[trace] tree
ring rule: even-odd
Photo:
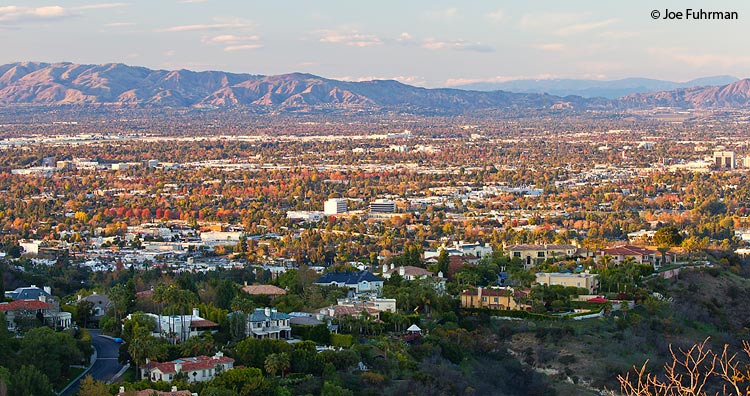
[[[679,246],[682,240],[682,237],[679,232],[675,227],[671,226],[669,227],[663,227],[657,230],[653,238],[654,243],[657,245],[658,249],[662,254],[662,264],[666,264],[666,252],[672,247]]]
[[[109,386],[102,381],[95,381],[91,375],[87,375],[80,383],[80,387],[78,392],[78,396],[103,396],[109,394]]]
[[[48,377],[41,371],[35,367],[24,365],[13,377],[10,388],[9,396],[38,396],[53,395],[53,389]]]
[[[264,363],[264,367],[267,372],[273,376],[278,372],[283,376],[290,366],[290,361],[288,353],[275,353],[267,356]]]
[[[439,271],[443,272],[443,276],[447,276],[449,268],[450,262],[450,258],[447,249],[441,249],[441,250],[438,256],[437,266]]]
[[[709,389],[718,389],[717,395],[729,395],[738,396],[750,394],[750,367],[747,360],[750,356],[750,345],[749,341],[743,341],[743,350],[744,360],[729,351],[729,346],[725,344],[721,353],[715,353],[708,344],[709,338],[698,344],[686,350],[675,351],[670,344],[671,362],[665,363],[663,373],[657,374],[646,372],[647,361],[640,368],[634,367],[634,377],[629,372],[624,376],[618,376],[623,396],[696,396],[709,394]]]
[[[54,382],[58,380],[63,374],[68,372],[70,365],[81,361],[82,355],[78,348],[74,339],[68,334],[63,332],[57,333],[48,327],[41,327],[30,330],[20,342],[19,360],[23,364],[32,365],[43,373],[49,380]]]

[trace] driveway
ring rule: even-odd
[[[94,379],[106,382],[111,380],[123,367],[118,361],[119,351],[120,344],[115,343],[112,339],[100,336],[101,330],[97,329],[90,329],[89,332],[92,338],[92,344],[97,353],[97,358],[91,369],[86,375],[91,375]],[[72,396],[77,394],[79,386],[80,380],[76,382],[64,392],[59,396]]]

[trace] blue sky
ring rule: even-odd
[[[578,78],[611,79],[630,77],[646,77],[682,81],[702,76],[728,74],[740,77],[750,77],[750,1],[719,1],[690,4],[685,1],[540,1],[452,1],[430,0],[375,1],[337,0],[309,1],[289,0],[263,1],[243,0],[125,0],[116,2],[11,0],[0,2],[0,63],[27,61],[94,63],[116,62],[162,69],[220,70],[257,74],[276,74],[301,71],[328,77],[353,80],[387,78],[427,87],[448,86],[477,81],[500,81],[524,78]],[[652,20],[651,10],[683,10],[688,7],[713,11],[738,11],[739,21]]]

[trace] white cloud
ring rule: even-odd
[[[111,27],[128,27],[136,25],[136,23],[134,22],[112,22],[114,23],[109,23],[104,26]]]
[[[486,52],[493,52],[494,48],[488,45],[478,42],[469,42],[465,40],[453,40],[443,41],[430,38],[423,41],[422,48],[433,50],[442,50],[447,49],[463,51]]]
[[[534,48],[545,51],[562,51],[568,48],[567,47],[566,45],[562,43],[542,43],[544,44],[539,44],[533,45]]]
[[[250,24],[242,23],[215,23],[211,24],[204,24],[182,25],[170,27],[168,28],[158,29],[157,32],[178,32],[199,31],[203,31],[220,30],[238,28],[247,28],[252,26]]]
[[[223,34],[210,37],[204,37],[202,41],[207,44],[224,46],[224,50],[229,52],[233,51],[248,50],[264,47],[260,41],[260,37],[256,35],[244,36],[239,36],[228,34]]]
[[[491,20],[497,22],[502,22],[505,18],[505,14],[503,10],[502,9],[498,9],[496,10],[491,12],[486,16]]]
[[[608,26],[616,22],[616,19],[609,19],[605,20],[592,22],[577,23],[572,25],[566,26],[558,30],[557,33],[559,35],[569,35],[583,33],[593,30]]]
[[[450,87],[478,83],[499,83],[517,80],[545,80],[559,78],[559,76],[552,74],[540,74],[536,75],[526,75],[504,76],[499,76],[484,78],[455,78],[446,80],[444,85]]]
[[[414,41],[414,38],[407,32],[402,32],[396,40],[396,42],[404,44],[410,43]]]
[[[47,20],[67,17],[72,14],[66,9],[60,6],[29,7],[9,6],[4,6],[0,8],[0,22],[13,22],[31,20]]]
[[[728,55],[705,53],[701,53],[691,49],[675,47],[667,48],[648,48],[647,53],[653,56],[677,62],[688,65],[692,67],[699,68],[709,66],[718,66],[723,68],[740,67],[746,67],[750,65],[750,56],[738,55]]]
[[[87,5],[76,7],[74,8],[77,10],[104,9],[108,9],[124,7],[129,6],[129,3],[117,2],[119,3],[104,3]]]
[[[342,81],[357,82],[362,82],[378,80],[394,80],[406,84],[419,86],[423,86],[427,84],[426,78],[419,76],[392,76],[388,77],[366,76],[355,77],[349,76],[343,76],[341,77],[334,77],[333,79]]]
[[[318,41],[324,43],[329,43],[342,44],[355,47],[364,47],[379,46],[383,44],[383,42],[378,36],[370,34],[365,34],[361,33],[356,30],[335,30],[329,29],[327,30],[320,30],[316,32],[319,37]]]
[[[231,45],[224,47],[224,51],[230,52],[234,51],[249,50],[261,48],[264,46],[261,44],[243,44],[241,45]]]

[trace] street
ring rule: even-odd
[[[92,368],[86,375],[91,375],[94,379],[107,382],[123,367],[118,361],[119,349],[120,345],[109,338],[100,336],[101,330],[97,329],[89,329],[92,339],[92,344],[97,352],[97,358]],[[72,396],[77,394],[80,379],[64,392],[59,396]]]

